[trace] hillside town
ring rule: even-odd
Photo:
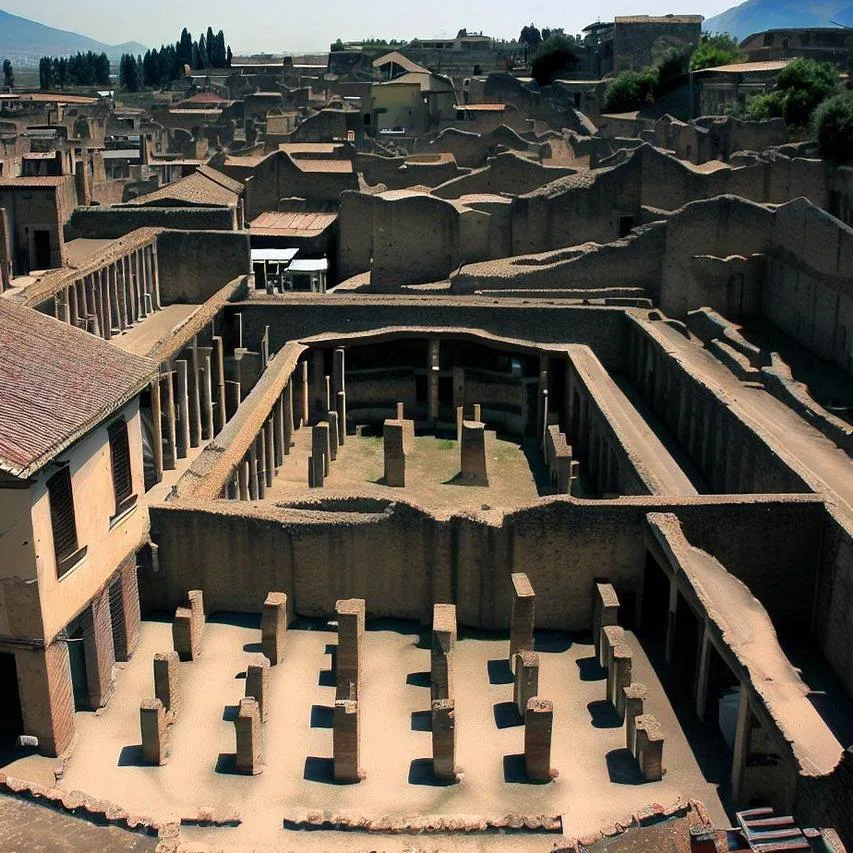
[[[18,41],[3,53],[0,98],[0,853],[372,851],[434,853],[842,853],[853,840],[853,91],[853,29],[834,23],[746,32],[711,28],[701,14],[638,13],[589,22],[580,32],[521,21],[513,38],[488,35],[488,20],[453,36],[347,40],[343,31],[317,54],[253,54],[230,42],[225,27],[184,28],[158,47],[85,40],[2,12]]]

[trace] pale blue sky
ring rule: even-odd
[[[574,34],[596,19],[607,20],[622,14],[698,13],[710,17],[735,4],[739,0],[678,0],[674,6],[651,0],[600,0],[588,3],[567,3],[563,0],[542,0],[535,4],[536,14],[532,13],[533,4],[487,0],[443,0],[382,2],[378,0],[187,0],[77,0],[0,0],[1,9],[58,28],[73,31],[112,44],[135,40],[152,47],[177,39],[184,25],[195,34],[209,25],[223,29],[235,52],[256,51],[278,52],[323,50],[339,36],[346,40],[368,37],[402,38],[454,36],[461,27],[499,37],[514,37],[532,17],[537,26],[558,26]]]

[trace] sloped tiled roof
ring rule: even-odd
[[[0,469],[22,478],[30,476],[134,397],[158,372],[157,364],[146,359],[132,356],[102,339],[36,311],[0,298]]]
[[[235,206],[242,189],[242,184],[207,166],[202,166],[193,173],[156,190],[132,200],[129,204],[143,206],[159,202],[170,202],[217,206]]]

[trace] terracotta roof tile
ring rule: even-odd
[[[28,477],[130,400],[157,374],[158,366],[154,362],[130,355],[95,336],[31,309],[0,298],[0,469],[19,477]]]

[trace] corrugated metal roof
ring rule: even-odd
[[[22,478],[28,477],[121,407],[140,391],[158,372],[157,363],[125,353],[102,339],[36,311],[0,298],[0,469]]]

